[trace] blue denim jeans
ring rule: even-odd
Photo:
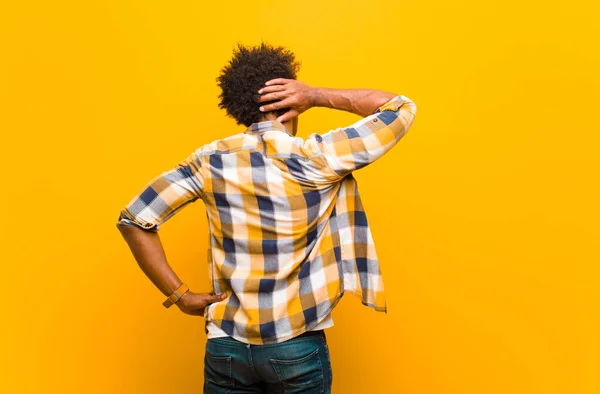
[[[332,375],[330,356],[324,330],[310,331],[279,344],[249,345],[230,337],[207,339],[204,362],[204,393],[224,394],[229,393],[331,393]]]

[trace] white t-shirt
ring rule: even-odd
[[[217,326],[214,322],[210,321],[207,325],[208,332],[207,335],[207,339],[229,336],[224,331]],[[309,331],[311,331],[323,329],[331,327],[334,325],[331,312],[318,324]]]

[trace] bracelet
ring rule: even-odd
[[[168,308],[178,301],[182,296],[183,294],[189,290],[188,286],[186,284],[182,283],[172,294],[167,297],[167,298],[163,303],[164,308]]]

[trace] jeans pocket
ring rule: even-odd
[[[293,359],[270,358],[269,360],[275,371],[286,394],[299,393],[324,393],[324,377],[322,364],[320,360],[319,349],[317,348],[307,355]]]
[[[205,352],[204,369],[204,392],[206,393],[225,394],[231,392],[233,387],[233,381],[231,368],[232,362],[232,356],[216,356]]]

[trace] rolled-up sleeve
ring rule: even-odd
[[[313,133],[307,137],[307,142],[312,145],[318,147],[329,166],[340,178],[351,172],[361,168],[375,161],[395,146],[411,127],[416,113],[416,104],[406,96],[400,95],[393,98],[381,106],[372,114],[347,127],[335,129],[323,134]]]
[[[201,152],[199,148],[170,170],[166,171],[152,179],[120,212],[117,222],[117,226],[135,226],[148,231],[158,231],[161,225],[188,204],[202,198],[203,182],[201,167]]]

